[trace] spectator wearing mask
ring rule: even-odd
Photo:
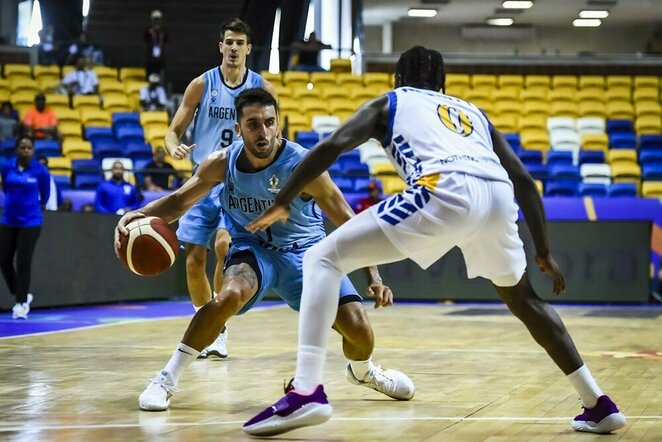
[[[124,180],[124,167],[122,163],[118,161],[113,163],[112,168],[112,175],[110,179],[99,184],[96,191],[94,206],[95,210],[100,213],[123,215],[127,211],[134,210],[139,207],[139,199],[136,187]]]
[[[165,161],[166,152],[163,147],[157,147],[153,154],[153,160],[144,167],[144,189],[150,191],[161,191],[170,189],[169,181],[171,176],[176,176],[176,172],[173,166],[169,163]]]
[[[140,103],[143,111],[161,111],[166,109],[167,104],[167,100],[164,88],[160,85],[160,76],[154,72],[148,75],[148,85],[141,88],[140,93]]]
[[[46,100],[44,94],[40,93],[35,96],[35,106],[26,112],[23,122],[28,136],[37,139],[51,139],[60,140],[60,135],[57,129],[57,124],[58,120],[54,111],[46,105]]]
[[[161,10],[153,10],[151,13],[151,25],[145,32],[144,38],[147,46],[146,63],[146,68],[147,74],[155,73],[161,75],[162,75],[165,61],[164,54],[165,45],[168,39],[166,31],[162,25],[162,20],[163,16]]]
[[[362,199],[358,202],[354,208],[355,213],[359,213],[376,204],[382,201],[381,193],[379,185],[376,182],[372,181],[368,184],[368,196]]]
[[[95,72],[88,69],[88,60],[85,58],[79,58],[76,62],[76,69],[68,73],[64,78],[61,84],[70,96],[77,95],[98,95],[98,90],[99,82]]]

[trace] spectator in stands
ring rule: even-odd
[[[57,211],[59,204],[62,200],[62,196],[60,191],[52,175],[50,177],[50,194],[49,198],[44,205],[45,209],[49,211]],[[41,155],[43,156],[39,156],[38,160],[48,171],[48,157]]]
[[[7,101],[2,103],[0,110],[0,141],[10,138],[15,138],[18,134],[20,125],[17,119],[13,114],[13,108],[10,102]]]
[[[382,201],[381,191],[379,186],[376,181],[372,181],[367,185],[368,192],[368,196],[362,199],[358,202],[354,208],[355,213],[359,213],[376,204]]]
[[[57,63],[57,50],[54,38],[54,28],[51,24],[45,26],[39,33],[40,40],[39,51],[39,63],[43,65],[51,65]]]
[[[87,203],[82,206],[80,211],[84,213],[94,213],[95,211],[94,205],[90,203]]]
[[[166,109],[167,104],[167,100],[164,88],[160,83],[160,75],[152,72],[148,77],[148,85],[141,88],[140,93],[140,103],[143,111],[162,111]]]
[[[69,198],[64,198],[62,202],[58,208],[58,211],[65,212],[72,212],[73,210],[73,204],[71,199]]]
[[[298,60],[296,60],[292,69],[296,71],[306,71],[310,72],[325,71],[319,64],[319,54],[322,49],[331,49],[331,46],[322,42],[316,38],[315,32],[311,32],[307,40],[303,40],[299,42],[294,42],[292,48],[298,52]]]
[[[54,139],[60,141],[61,137],[57,129],[57,117],[54,111],[50,108],[46,106],[46,100],[44,94],[38,93],[35,97],[35,106],[26,112],[23,122],[25,126],[27,136],[36,139]]]
[[[94,95],[98,94],[98,90],[99,82],[95,72],[88,69],[88,60],[85,58],[79,58],[76,63],[76,69],[68,73],[64,78],[62,82],[62,86],[70,96],[77,95]]]
[[[150,191],[162,191],[172,188],[169,184],[170,178],[176,176],[177,174],[173,166],[169,163],[165,161],[166,152],[163,147],[158,147],[154,150],[153,157],[153,161],[147,164],[144,169],[144,189]]]
[[[124,167],[121,162],[117,161],[112,164],[112,175],[110,179],[101,183],[97,188],[94,205],[95,210],[100,213],[115,214],[121,215],[130,210],[136,210],[139,206],[139,200],[137,191],[135,186],[124,180]]]
[[[167,33],[162,24],[162,12],[159,10],[153,10],[151,13],[151,25],[145,32],[144,38],[147,45],[146,64],[146,70],[148,75],[152,73],[163,75],[164,64],[165,62],[164,53],[165,45],[168,40]]]
[[[102,51],[89,43],[89,38],[86,32],[81,32],[77,41],[71,44],[69,48],[69,54],[65,64],[76,65],[80,59],[86,59],[94,65],[102,65],[104,56]]]
[[[48,200],[50,189],[50,175],[43,165],[34,159],[34,148],[31,138],[21,137],[16,141],[16,156],[3,166],[0,172],[2,187],[6,197],[4,210],[0,222],[0,268],[10,293],[16,297],[16,303],[12,310],[12,318],[27,319],[33,297],[29,292],[30,287],[32,256],[40,234],[43,217],[41,209],[43,202]]]

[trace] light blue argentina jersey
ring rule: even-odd
[[[205,80],[205,87],[194,119],[193,140],[196,146],[192,153],[191,158],[196,165],[201,163],[212,152],[227,147],[235,141],[236,135],[235,129],[236,115],[234,104],[235,99],[244,89],[263,87],[263,78],[258,74],[248,69],[242,83],[235,87],[230,87],[225,84],[221,73],[220,65],[202,74]]]
[[[231,233],[233,241],[246,240],[256,242],[269,249],[287,251],[291,249],[304,248],[317,242],[325,236],[321,212],[312,199],[307,201],[297,196],[290,205],[291,214],[286,223],[275,223],[267,230],[252,234],[245,230],[244,226],[254,220],[273,204],[275,196],[290,178],[293,170],[306,154],[307,150],[295,143],[283,139],[280,152],[273,163],[265,169],[254,172],[242,172],[236,168],[237,159],[244,148],[243,141],[237,141],[227,149],[227,169],[224,188],[221,192],[221,205],[233,222]]]

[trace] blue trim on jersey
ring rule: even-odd
[[[478,108],[480,112],[485,118],[488,124],[488,129],[491,134],[493,127],[493,126],[490,120],[482,109]]]
[[[397,96],[394,90],[386,93],[389,100],[389,113],[387,129],[386,135],[382,141],[382,146],[384,147],[388,146],[391,142],[393,130],[393,125],[395,117],[397,106]]]
[[[390,198],[380,203],[377,208],[377,213],[378,217],[390,224],[395,226],[406,219],[413,214],[424,207],[426,203],[430,200],[430,190],[420,185],[416,185],[404,191],[402,194],[397,194]],[[404,194],[414,195],[414,204],[412,204],[404,198]]]

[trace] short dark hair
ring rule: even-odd
[[[15,150],[18,149],[19,146],[22,140],[28,140],[34,145],[33,139],[27,136],[20,136],[16,139],[15,144]]]
[[[248,24],[239,18],[235,18],[230,21],[226,23],[221,26],[220,37],[222,41],[226,31],[230,31],[241,34],[245,34],[247,37],[247,43],[250,43],[252,35],[252,31]]]
[[[243,116],[243,111],[246,106],[255,105],[260,105],[264,107],[269,106],[274,106],[277,116],[279,112],[278,104],[275,98],[267,91],[261,88],[251,88],[243,91],[236,97],[234,104],[237,115],[237,121],[240,121]]]
[[[398,60],[396,67],[396,82],[398,86],[409,86],[424,89],[439,91],[445,89],[445,72],[442,54],[435,50],[431,50],[421,46],[415,46],[403,53]]]
[[[41,100],[46,101],[45,96],[44,94],[40,92],[35,95],[35,101],[37,100]]]

